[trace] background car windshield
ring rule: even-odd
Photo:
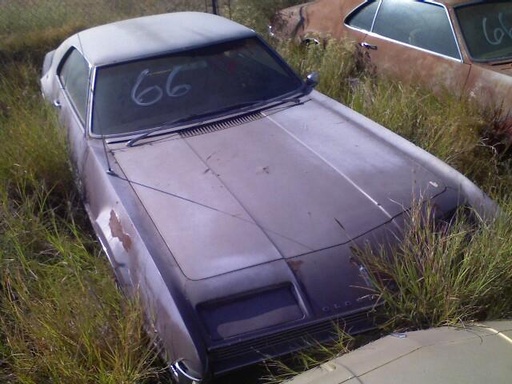
[[[101,68],[97,70],[93,103],[92,130],[95,134],[104,135],[130,133],[143,130],[192,115],[215,114],[215,111],[224,110],[241,104],[271,99],[298,91],[303,83],[285,63],[277,57],[256,37],[219,44],[203,48]]]
[[[496,61],[512,59],[512,2],[508,1],[496,1],[492,2],[483,2],[456,8],[456,14],[471,57],[477,61]]]

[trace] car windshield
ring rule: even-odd
[[[458,7],[455,9],[458,20],[471,57],[476,61],[483,61],[487,62],[496,61],[502,61],[512,59],[512,2],[508,1],[490,1],[474,3]]]
[[[190,116],[215,116],[217,110],[226,113],[232,106],[247,105],[286,96],[297,92],[303,85],[302,80],[258,38],[254,37],[186,51],[172,54],[98,68],[96,75],[92,115],[92,132],[97,135],[112,135],[139,132]]]

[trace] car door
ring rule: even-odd
[[[447,89],[452,93],[460,95],[469,74],[470,66],[462,62],[460,51],[446,10],[442,5],[420,1],[384,0],[378,2],[369,1],[348,16],[346,23],[348,27],[356,28],[360,20],[368,20],[369,16],[376,15],[372,21],[371,30],[359,42],[360,48],[374,66],[378,73],[389,75],[407,83],[420,84],[431,87],[436,91]],[[366,8],[372,8],[371,12],[365,11]],[[363,12],[369,13],[363,18]]]
[[[62,125],[67,131],[67,140],[73,167],[78,176],[83,170],[87,151],[86,134],[86,121],[88,101],[88,94],[90,74],[89,65],[77,49],[71,48],[64,56],[57,70],[57,77],[60,84],[60,88],[58,96],[54,103],[60,110],[59,114]],[[76,180],[80,180],[79,176]]]

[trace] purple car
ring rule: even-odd
[[[367,273],[351,252],[355,247],[392,245],[398,241],[408,209],[416,202],[435,206],[437,220],[449,220],[459,207],[467,207],[485,216],[496,208],[484,193],[454,169],[397,135],[313,89],[317,81],[315,73],[302,80],[254,31],[216,15],[189,12],[157,15],[118,22],[85,30],[68,38],[45,58],[41,82],[44,98],[56,107],[68,139],[72,162],[87,213],[124,292],[141,295],[148,326],[161,345],[163,355],[178,382],[199,383],[232,370],[304,348],[310,340],[330,340],[337,326],[351,333],[360,333],[375,327],[372,312],[377,300],[368,291]]]

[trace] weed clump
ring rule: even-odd
[[[490,224],[479,219],[469,208],[460,209],[449,222],[440,222],[431,216],[431,210],[417,204],[407,213],[406,224],[401,241],[391,249],[366,249],[358,251],[358,257],[367,270],[374,288],[373,293],[379,297],[383,305],[387,321],[383,328],[391,330],[411,330],[448,325],[457,325],[467,322],[504,318],[512,316],[512,298],[511,294],[512,274],[512,236],[512,228],[508,215],[502,215]]]

